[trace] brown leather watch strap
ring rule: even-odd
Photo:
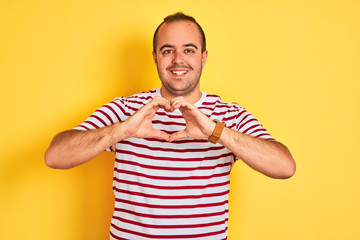
[[[208,141],[214,144],[218,141],[222,133],[225,126],[225,124],[224,123],[217,120],[214,120],[215,123],[216,121],[216,125],[214,130],[212,134],[209,136]]]

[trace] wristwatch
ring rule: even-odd
[[[216,120],[213,120],[216,124],[215,128],[212,134],[209,136],[208,141],[214,144],[218,141],[222,133],[225,126],[225,123],[220,121],[221,120],[214,119]]]

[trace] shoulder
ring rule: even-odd
[[[207,94],[205,100],[199,108],[207,115],[212,119],[217,119],[222,121],[226,123],[226,125],[232,128],[236,126],[236,122],[240,121],[251,114],[246,111],[244,107],[234,102],[230,103],[223,100],[221,98],[219,95],[211,94]]]
[[[234,102],[230,103],[223,100],[222,100],[220,96],[215,94],[211,94],[205,93],[206,95],[205,99],[201,105],[200,108],[207,108],[218,111],[224,112],[237,112],[245,110],[242,106]]]
[[[157,89],[151,89],[153,90],[145,91],[144,91],[140,93],[134,94],[130,96],[125,97],[123,96],[114,98],[112,102],[113,103],[122,105],[126,107],[135,108],[141,107],[142,106],[146,104],[150,101],[155,97],[157,93]]]

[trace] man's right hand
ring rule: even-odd
[[[159,108],[163,108],[165,111],[170,112],[175,111],[170,105],[169,101],[164,98],[157,96],[147,104],[141,108],[133,115],[121,124],[122,131],[125,138],[133,137],[140,138],[146,138],[151,137],[160,138],[169,141],[169,134],[163,131],[153,128],[152,124],[152,120]]]

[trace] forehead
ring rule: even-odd
[[[157,41],[157,48],[160,48],[162,45],[167,44],[175,46],[182,46],[190,43],[195,45],[200,48],[201,44],[201,35],[199,30],[196,24],[190,21],[182,20],[181,21],[167,22],[163,24],[160,28],[158,32]]]

